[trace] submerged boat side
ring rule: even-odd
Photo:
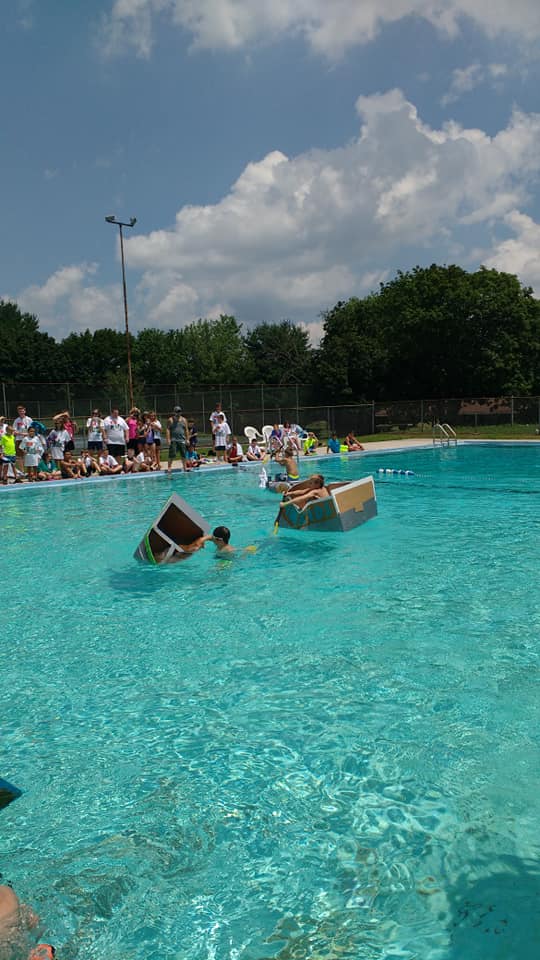
[[[209,533],[209,524],[182,498],[174,493],[170,497],[162,511],[144,536],[134,553],[134,557],[143,562],[154,564],[166,562],[173,554],[183,553],[182,545],[187,545],[200,537]]]

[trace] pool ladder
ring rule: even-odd
[[[436,445],[437,443],[443,446],[450,446],[452,443],[457,446],[457,435],[454,429],[447,423],[437,422],[433,424],[433,444]]]

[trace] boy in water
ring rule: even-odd
[[[213,542],[216,547],[217,554],[231,554],[235,552],[235,548],[229,543],[231,534],[229,529],[225,526],[217,526],[214,530],[212,534],[203,539]]]
[[[38,925],[39,919],[35,913],[25,904],[21,903],[15,891],[7,885],[0,885],[0,957],[4,960],[11,960],[26,957],[30,960],[52,960],[55,956],[55,948],[49,944],[40,943],[28,953],[29,945],[29,931]]]
[[[181,544],[182,551],[176,552],[164,562],[169,563],[174,563],[186,560],[194,553],[204,548],[207,542],[213,542],[216,547],[216,553],[222,556],[234,554],[236,549],[229,542],[231,534],[229,528],[223,526],[219,526],[214,529],[212,534],[203,535],[192,542],[188,544]],[[159,555],[155,557],[158,563],[163,562]]]

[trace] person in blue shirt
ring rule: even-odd
[[[335,431],[334,431],[329,439],[328,439],[326,451],[328,453],[339,453],[341,444],[339,440]]]

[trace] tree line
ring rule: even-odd
[[[514,275],[484,268],[471,273],[458,266],[433,266],[400,273],[369,296],[341,301],[321,315],[323,332],[320,344],[314,349],[304,328],[289,321],[259,324],[245,331],[235,317],[223,315],[217,320],[201,319],[180,329],[160,330],[147,327],[131,337],[133,376],[138,385],[176,384],[185,392],[218,384],[296,383],[310,385],[319,401],[339,403],[367,400],[540,394],[540,305],[531,288],[523,286]],[[68,381],[89,386],[100,384],[116,389],[126,375],[126,335],[107,326],[72,334],[59,341],[39,329],[39,318],[21,311],[15,303],[0,301],[0,378],[8,383]]]

